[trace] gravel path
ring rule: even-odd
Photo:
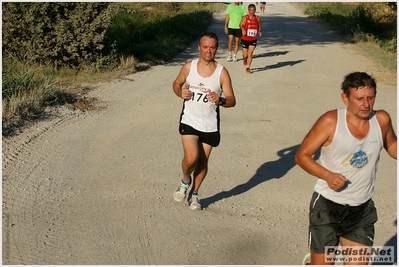
[[[350,45],[339,42],[325,27],[302,16],[290,3],[267,3],[266,14],[262,15],[264,35],[259,41],[252,64],[253,74],[246,74],[242,61],[227,63],[227,37],[223,32],[224,13],[217,16],[209,29],[218,33],[221,43],[216,59],[230,71],[238,105],[230,109],[222,109],[221,129],[222,133],[221,145],[211,153],[209,173],[200,190],[204,211],[191,211],[186,205],[174,202],[172,195],[181,177],[180,165],[183,154],[178,125],[182,102],[172,91],[172,83],[184,61],[198,56],[196,44],[167,64],[98,86],[90,95],[99,98],[105,109],[87,112],[73,111],[63,108],[48,112],[48,118],[27,129],[17,137],[3,139],[3,225],[3,264],[33,265],[80,264],[136,264],[140,265],[177,264],[219,265],[276,264],[292,265],[299,264],[307,250],[308,205],[316,178],[310,176],[294,163],[294,155],[302,139],[318,117],[326,111],[343,106],[340,96],[340,84],[347,73],[354,71],[365,71],[377,77],[378,93],[375,108],[387,110],[391,115],[396,129],[397,100],[396,80],[386,79],[385,72],[358,53]],[[396,239],[397,182],[397,162],[382,151],[374,199],[380,219],[376,224],[375,246],[381,246]]]

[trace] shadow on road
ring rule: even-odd
[[[340,41],[337,35],[331,33],[325,26],[320,23],[316,23],[312,20],[303,16],[289,16],[282,14],[275,13],[262,16],[262,28],[263,36],[258,39],[258,47],[265,48],[275,46],[282,46],[297,45],[301,46],[311,44],[324,45]],[[216,55],[216,60],[225,58],[227,53],[227,36],[224,32],[224,25],[225,15],[223,13],[214,18],[208,30],[216,33],[219,38],[219,47],[218,52]],[[171,65],[180,65],[189,60],[198,57],[198,50],[197,48],[198,40],[195,40],[189,49],[175,57],[172,61],[167,64]],[[285,55],[286,51],[281,54],[277,54],[280,52],[271,52],[266,54],[254,55],[254,57],[259,57],[281,55]],[[270,3],[271,6],[279,3]]]
[[[285,55],[289,53],[291,51],[276,51],[274,52],[270,52],[258,54],[254,54],[253,57],[253,59],[257,58],[266,57],[272,57],[276,56]]]
[[[323,25],[303,16],[288,16],[281,14],[269,14],[262,17],[263,36],[258,39],[258,47],[265,48],[275,46],[282,46],[297,45],[301,46],[311,44],[324,45],[340,41],[337,36],[330,33],[328,29]],[[219,38],[219,48],[215,59],[224,59],[227,54],[227,36],[224,32],[224,25],[225,15],[220,14],[215,18],[214,18],[208,30],[216,33]],[[198,56],[198,50],[197,48],[198,40],[196,40],[189,49],[175,57],[172,61],[167,64],[171,65],[179,65]],[[253,56],[259,57],[270,56],[278,52],[271,52],[271,55],[266,55],[262,54]],[[276,54],[280,56],[284,54]]]
[[[211,197],[207,198],[201,199],[201,203],[203,207],[207,207],[212,204],[220,200],[241,194],[246,192],[258,185],[269,180],[282,178],[288,171],[296,165],[294,158],[297,151],[300,145],[296,145],[291,147],[283,149],[277,152],[279,159],[265,163],[258,168],[254,176],[245,183],[238,185],[230,190],[221,192]],[[319,150],[315,153],[314,158],[317,160],[320,154]]]
[[[304,62],[306,60],[298,60],[294,61],[278,62],[279,63],[275,64],[263,67],[258,68],[254,68],[250,70],[253,72],[258,72],[267,70],[272,69],[281,68],[287,66],[293,66],[300,63]]]
[[[394,252],[393,250],[394,256],[394,261],[393,263],[381,262],[377,262],[375,261],[370,264],[373,265],[397,265],[397,234],[396,234],[388,240],[384,246],[385,249],[388,249],[389,246],[394,247]],[[395,220],[394,225],[396,228],[397,226],[397,220]]]

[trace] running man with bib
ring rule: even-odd
[[[241,42],[242,44],[242,49],[243,63],[246,68],[246,73],[251,73],[250,67],[252,62],[253,53],[257,44],[257,36],[261,37],[262,35],[261,29],[262,31],[261,21],[260,17],[255,15],[256,7],[253,3],[248,6],[248,14],[242,18],[240,25],[242,32]]]
[[[202,207],[199,200],[198,191],[208,171],[208,161],[213,147],[217,147],[220,142],[220,107],[235,107],[236,101],[229,72],[222,65],[215,60],[215,55],[218,48],[218,38],[216,34],[212,32],[208,32],[201,35],[198,46],[200,57],[196,59],[186,62],[181,69],[177,77],[173,83],[173,90],[176,95],[184,100],[180,118],[179,131],[181,135],[184,153],[182,164],[183,179],[179,183],[178,187],[174,194],[175,201],[182,202],[187,198],[190,209],[195,210],[201,210]]]
[[[342,91],[341,98],[346,107],[328,111],[318,119],[304,139],[297,152],[295,158],[296,163],[310,174],[318,178],[310,201],[309,222],[309,231],[310,265],[335,264],[326,258],[326,247],[336,247],[339,243],[342,247],[353,246],[367,250],[374,244],[374,225],[377,220],[377,212],[372,199],[376,177],[377,167],[382,149],[383,147],[392,158],[397,159],[397,139],[390,116],[385,110],[373,110],[376,94],[376,84],[373,78],[364,72],[355,72],[347,75],[344,80],[341,87]],[[321,147],[319,163],[311,156]],[[359,261],[350,263],[366,265],[369,262]]]

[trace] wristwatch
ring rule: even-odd
[[[224,106],[222,105],[226,104],[226,99],[222,97],[220,97],[219,100],[219,105]]]

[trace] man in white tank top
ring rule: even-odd
[[[295,160],[297,164],[310,174],[318,178],[310,204],[309,221],[309,232],[310,264],[334,264],[334,262],[329,262],[326,257],[326,247],[333,246],[355,246],[361,249],[368,249],[373,245],[374,233],[374,224],[377,220],[377,213],[372,199],[377,168],[381,151],[383,147],[391,157],[397,159],[397,139],[389,114],[383,110],[373,110],[376,94],[376,84],[373,78],[364,72],[355,72],[347,75],[342,84],[342,91],[341,97],[347,108],[328,111],[318,119],[304,139],[296,154]],[[320,164],[314,160],[312,156],[321,147]],[[369,264],[365,261],[360,261],[355,264]]]
[[[218,46],[218,38],[216,33],[208,32],[201,35],[198,46],[200,57],[184,64],[173,84],[173,90],[176,95],[183,99],[183,106],[180,118],[179,130],[182,139],[184,154],[182,165],[183,178],[174,194],[174,199],[178,202],[182,202],[187,198],[190,209],[195,210],[201,210],[202,207],[199,201],[198,191],[207,173],[209,156],[213,147],[218,147],[220,140],[220,106],[227,108],[235,106],[236,102],[229,73],[223,66],[214,59]]]

